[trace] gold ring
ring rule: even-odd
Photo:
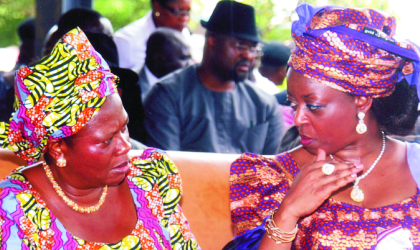
[[[334,172],[335,168],[336,167],[332,164],[326,163],[322,166],[322,172],[326,175],[330,175]]]

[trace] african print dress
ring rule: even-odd
[[[293,242],[292,249],[350,249],[354,250],[365,249],[420,249],[420,229],[419,188],[415,195],[399,203],[377,208],[368,209],[338,201],[330,198],[312,214],[299,220],[298,225],[299,229],[296,238]],[[231,165],[230,185],[231,191],[231,214],[236,234],[235,240],[229,243],[224,249],[258,249],[259,244],[265,232],[264,225],[264,220],[268,215],[270,211],[278,207],[286,194],[299,170],[296,163],[289,153],[278,154],[274,160],[255,154],[245,153]],[[382,239],[384,245],[393,246],[388,243],[396,240],[391,237],[406,240],[398,245],[405,244],[403,248],[380,248],[379,243]]]
[[[137,211],[138,220],[132,232],[116,244],[110,244],[91,242],[78,238],[67,231],[63,225],[48,208],[38,193],[21,173],[23,168],[18,169],[0,183],[0,249],[115,249],[157,249],[200,249],[189,227],[188,221],[182,212],[178,204],[181,194],[181,179],[177,169],[173,163],[164,153],[154,149],[147,149],[141,156],[133,157],[130,161],[131,169],[126,179],[129,185]]]

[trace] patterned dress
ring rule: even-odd
[[[369,209],[330,199],[323,204],[312,214],[299,220],[298,224],[299,228],[296,238],[293,242],[291,249],[375,249],[379,233],[383,231],[401,227],[410,231],[411,235],[409,239],[416,249],[420,249],[420,230],[419,188],[415,195],[398,203],[382,207]],[[265,232],[264,225],[264,220],[272,209],[277,208],[283,199],[290,187],[294,178],[299,170],[297,164],[289,153],[278,154],[275,159],[269,159],[259,155],[245,153],[231,165],[231,204],[232,218],[237,236],[225,249],[257,249],[260,241]]]
[[[18,169],[0,183],[0,249],[109,249],[192,249],[200,249],[193,235],[190,230],[188,222],[178,205],[181,195],[181,179],[177,169],[174,164],[164,153],[154,149],[147,149],[141,156],[133,157],[130,161],[131,169],[126,179],[130,188],[137,211],[137,222],[133,231],[119,242],[114,244],[109,244],[94,242],[89,242],[72,235],[48,208],[42,198],[21,172],[25,167]]]

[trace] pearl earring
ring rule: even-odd
[[[160,16],[160,12],[156,11],[155,14],[156,17],[159,17]]]
[[[367,131],[367,127],[365,123],[364,122],[365,113],[361,111],[358,114],[359,121],[356,127],[356,129],[357,133],[362,134],[363,134]]]
[[[62,156],[61,155],[59,159],[57,159],[57,163],[56,163],[58,167],[63,168],[66,166],[66,159]]]

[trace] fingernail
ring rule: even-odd
[[[350,175],[352,178],[358,177],[356,176],[358,175],[354,173]]]
[[[355,164],[355,166],[358,170],[359,169],[363,168],[363,164],[362,164],[358,163],[360,164]]]

